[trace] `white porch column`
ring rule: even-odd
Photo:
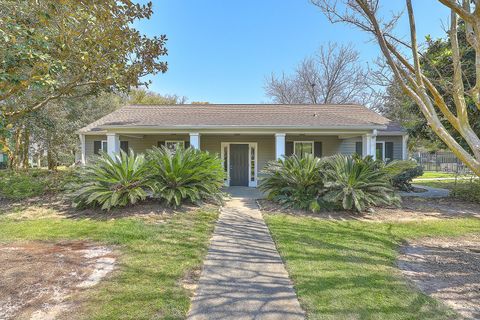
[[[377,133],[375,129],[373,135],[372,133],[371,144],[371,148],[370,155],[372,155],[373,159],[376,160],[376,143]]]
[[[115,133],[107,133],[107,151],[108,155],[112,156],[119,153],[120,151],[120,144],[119,135]]]
[[[191,133],[189,134],[190,138],[190,147],[194,148],[195,149],[200,150],[200,134],[198,133]]]
[[[285,140],[286,134],[284,133],[276,133],[275,136],[275,141],[276,159],[278,160],[283,159],[285,155]]]
[[[86,164],[86,152],[85,139],[85,135],[83,134],[79,134],[80,143],[81,149],[81,154],[80,161],[81,159],[81,164],[84,165]]]
[[[408,160],[408,143],[407,145],[408,139],[408,135],[406,134],[402,136],[402,159],[404,160]]]
[[[372,156],[375,160],[376,156],[376,134],[372,134],[368,133],[370,134],[364,134],[362,137],[362,157],[365,157],[369,155]]]

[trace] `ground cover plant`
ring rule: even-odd
[[[480,234],[480,220],[475,218],[419,221],[404,223],[351,221],[336,221],[280,214],[267,214],[265,218],[279,251],[285,262],[302,306],[306,311],[309,319],[448,319],[459,318],[456,314],[442,304],[416,290],[403,279],[395,266],[395,260],[398,254],[397,250],[405,240],[431,236],[457,236],[474,233]]]
[[[6,244],[29,241],[40,241],[50,243],[60,243],[64,241],[87,241],[113,247],[119,253],[117,266],[113,274],[96,286],[80,293],[72,298],[74,305],[79,305],[72,317],[86,319],[180,319],[185,318],[190,305],[191,292],[182,286],[182,281],[200,267],[203,260],[218,212],[216,208],[209,209],[205,207],[194,211],[180,212],[157,218],[151,221],[132,216],[114,219],[94,219],[90,217],[70,219],[64,218],[47,218],[15,219],[9,215],[0,216],[0,243]]]
[[[64,191],[67,184],[73,179],[71,169],[66,168],[62,168],[57,171],[50,171],[43,169],[35,169],[15,171],[13,170],[0,170],[0,198],[3,198],[11,200],[20,200],[38,196],[49,195],[53,195]]]

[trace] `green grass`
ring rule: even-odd
[[[415,179],[423,179],[428,178],[426,179],[435,178],[455,178],[455,173],[444,172],[426,171],[425,171],[423,175]]]
[[[283,215],[267,215],[266,220],[281,255],[284,259],[302,305],[307,312],[309,319],[449,319],[456,318],[455,313],[438,302],[415,290],[403,280],[394,265],[398,247],[404,240],[427,236],[457,236],[469,233],[480,233],[480,219],[461,219],[400,223],[378,223],[354,221],[331,221]]]
[[[119,271],[112,277],[85,294],[86,304],[81,314],[87,319],[184,319],[190,304],[189,292],[181,286],[180,281],[190,271],[200,266],[206,251],[218,210],[210,209],[202,209],[195,212],[175,214],[164,223],[150,223],[132,218],[122,218],[113,220],[65,219],[44,219],[17,221],[4,217],[0,219],[0,242],[8,242],[22,240],[43,240],[54,241],[70,239],[75,240],[81,239],[90,240],[117,246],[121,254],[118,263]]]
[[[31,169],[29,170],[16,172],[12,170],[0,170],[0,198],[2,197],[14,200],[20,200],[43,195],[57,193],[63,190],[66,184],[72,177],[72,172],[68,169],[51,172],[45,169]]]

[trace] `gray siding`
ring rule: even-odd
[[[267,162],[275,159],[275,139],[274,135],[201,135],[200,140],[200,148],[215,154],[221,154],[221,142],[256,142],[258,145],[258,168],[260,172],[265,166]],[[336,136],[286,135],[286,141],[318,141],[322,142],[322,156],[329,156],[340,153],[349,155],[355,153],[355,143],[363,140],[359,137],[344,139],[340,139]],[[142,138],[130,136],[120,136],[120,141],[128,141],[129,147],[139,154],[154,146],[157,146],[158,141],[176,140],[189,141],[189,136],[185,134],[178,134],[176,135],[144,135]],[[394,142],[394,159],[402,159],[402,136],[378,136],[377,141]],[[87,135],[85,139],[87,159],[93,155],[94,150],[93,141],[98,140],[106,140],[106,136],[98,135],[100,136]]]
[[[393,156],[395,160],[402,160],[402,136],[377,136],[377,142],[393,142]],[[338,147],[338,153],[349,155],[355,153],[356,149],[356,142],[361,142],[363,138],[359,137],[352,138],[341,140],[341,141]]]

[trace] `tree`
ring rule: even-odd
[[[388,84],[388,88],[382,105],[380,111],[391,119],[395,119],[404,125],[408,129],[410,137],[412,138],[428,149],[430,146],[440,148],[446,148],[446,146],[432,130],[418,107],[413,100],[402,92],[400,85],[397,82],[393,81]],[[453,77],[452,57],[450,48],[451,44],[448,38],[433,39],[427,36],[425,46],[420,55],[420,63],[423,71],[436,86],[443,97],[451,112],[455,112],[455,105],[450,90]],[[475,81],[475,52],[468,44],[466,37],[465,26],[461,21],[458,26],[458,38],[461,55],[461,64],[463,67],[465,91],[470,91]],[[475,107],[474,103],[470,97],[466,96],[470,121],[472,128],[477,135],[480,135],[480,111]],[[439,118],[447,130],[451,133],[455,140],[461,144],[463,148],[468,149],[468,145],[463,138],[452,126],[445,117],[440,113]]]
[[[10,167],[14,169],[22,168],[27,169],[29,158],[41,162],[46,160],[47,165],[50,170],[55,170],[58,164],[67,165],[73,164],[78,147],[78,136],[76,131],[103,116],[115,110],[125,103],[125,99],[119,95],[111,93],[103,93],[97,96],[88,97],[84,99],[62,99],[49,103],[45,108],[32,112],[18,120],[12,130],[13,134],[9,142],[9,149]]]
[[[106,0],[102,1],[84,0],[43,1],[15,0],[0,0],[0,100],[3,116],[10,124],[20,118],[45,107],[48,103],[62,98],[97,93],[103,90],[114,91],[127,91],[132,87],[148,84],[142,77],[147,75],[166,71],[167,63],[159,60],[161,56],[166,55],[165,36],[150,38],[140,34],[133,26],[134,22],[141,19],[148,19],[152,13],[152,4],[140,5],[127,0]]]
[[[454,154],[474,172],[480,176],[480,139],[471,126],[471,107],[480,110],[480,4],[467,0],[440,0],[438,1],[451,10],[450,18],[451,22],[449,33],[453,75],[448,93],[442,94],[438,86],[426,73],[421,64],[421,58],[418,47],[414,12],[411,0],[406,0],[406,7],[409,21],[410,41],[405,41],[393,33],[400,16],[396,14],[386,18],[380,14],[380,0],[311,0],[313,4],[317,5],[333,23],[339,22],[351,24],[372,35],[378,45],[385,60],[402,89],[416,104],[437,136],[451,149]],[[465,78],[461,61],[462,52],[460,51],[458,22],[459,18],[465,23],[468,44],[475,52],[475,77],[472,88],[468,91],[464,84]],[[465,141],[468,147],[463,147],[442,122],[441,117],[445,118],[455,131],[459,133]],[[454,112],[450,109],[446,101],[447,96],[451,97],[455,108]],[[473,102],[472,106],[468,105],[468,98]]]
[[[321,104],[336,103],[365,103],[369,95],[368,74],[360,64],[358,52],[354,50],[351,45],[338,45],[334,43],[329,43],[327,47],[320,47],[319,51],[314,56],[306,58],[297,68],[293,75],[288,76],[283,73],[280,77],[274,74],[266,81],[265,88],[266,94],[276,103],[286,104],[303,103]]]
[[[129,94],[128,103],[132,105],[163,105],[182,104],[186,103],[187,99],[185,96],[179,96],[175,94],[171,95],[167,94],[168,95],[162,95],[154,92],[148,91],[145,89],[133,89]]]

